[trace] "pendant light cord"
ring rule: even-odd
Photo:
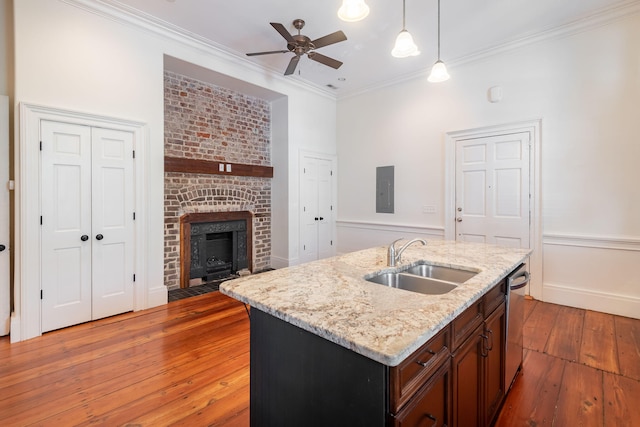
[[[438,61],[440,61],[440,0],[438,0]]]
[[[404,32],[405,28],[406,30],[405,25],[405,1],[407,0],[403,0],[403,27],[402,27]]]

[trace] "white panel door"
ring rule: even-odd
[[[132,155],[133,151],[133,136],[131,132],[93,128],[92,133],[92,257],[92,318],[96,319],[132,310],[133,306],[134,224],[133,214],[134,210],[133,171]]]
[[[301,262],[308,262],[334,255],[333,236],[332,238],[333,220],[332,193],[333,183],[332,160],[305,156],[301,160],[301,201],[302,205],[301,220]]]
[[[41,280],[42,298],[42,332],[48,331],[128,311],[133,309],[134,222],[133,159],[133,133],[58,122],[41,121],[42,148],[41,165],[42,243],[42,276]]]
[[[0,337],[9,334],[10,330],[10,253],[9,249],[10,245],[10,221],[9,216],[10,212],[9,181],[9,121],[8,96],[0,96]]]
[[[529,236],[530,218],[529,172],[530,166],[530,136],[528,132],[492,136],[456,141],[456,240],[490,243],[504,246],[530,248]]]
[[[42,223],[41,227],[42,245],[42,275],[41,279],[42,299],[42,332],[92,320],[91,259],[91,128],[86,126],[41,121],[42,150],[41,177],[41,189]]]
[[[332,162],[328,160],[318,159],[318,176],[317,180],[318,184],[317,190],[318,202],[318,259],[330,257],[334,255],[333,239],[332,234],[333,213],[332,202]]]

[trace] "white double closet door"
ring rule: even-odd
[[[335,254],[333,243],[333,205],[332,201],[333,175],[332,169],[333,165],[331,159],[302,156],[301,193],[302,210],[301,217],[302,228],[301,233],[301,262],[308,262],[329,257]]]
[[[133,310],[134,290],[134,173],[133,136],[130,132],[42,120],[41,125],[41,245],[42,256],[41,295],[42,332],[48,331]]]

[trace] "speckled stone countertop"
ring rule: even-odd
[[[388,366],[396,366],[478,299],[527,258],[530,253],[529,249],[515,249],[479,244],[448,241],[428,241],[428,245],[413,244],[402,253],[402,262],[395,267],[387,267],[387,247],[378,247],[225,282],[220,287],[221,292],[267,313]],[[364,280],[378,273],[401,270],[425,260],[431,264],[477,271],[478,274],[450,292],[442,295],[426,295],[376,284]]]

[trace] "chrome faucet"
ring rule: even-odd
[[[398,239],[393,242],[389,245],[388,252],[388,266],[393,267],[397,265],[395,264],[401,262],[401,256],[405,249],[409,246],[414,243],[419,242],[425,245],[427,244],[426,240],[417,238],[411,240],[405,244],[396,251],[395,244],[399,241],[404,239]]]

